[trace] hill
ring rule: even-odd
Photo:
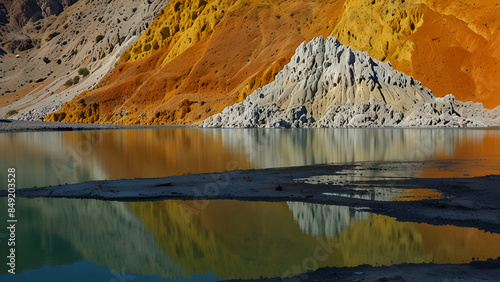
[[[114,0],[107,1],[87,0],[65,0],[61,1],[51,0],[0,0],[0,117],[10,111],[17,111],[21,113],[12,117],[18,119],[39,120],[44,118],[47,113],[59,110],[64,102],[68,102],[78,94],[95,86],[106,73],[114,67],[120,55],[145,31],[169,0]],[[86,68],[90,74],[84,76],[78,73],[80,68]],[[80,82],[66,85],[67,80],[74,81],[75,76],[79,76]]]
[[[428,126],[451,127],[500,125],[500,106],[495,110],[484,109],[482,104],[469,102],[465,103],[456,101],[452,94],[439,99],[418,81],[392,68],[391,63],[384,63],[372,58],[366,53],[355,51],[343,45],[334,37],[319,37],[300,45],[288,64],[276,76],[274,81],[255,91],[242,102],[226,108],[222,113],[210,117],[201,124],[206,127],[331,127]]]
[[[381,61],[390,61],[395,69],[413,77],[440,97],[451,93],[460,101],[482,102],[488,109],[500,105],[500,74],[497,67],[500,60],[499,47],[500,41],[497,16],[500,11],[499,3],[477,0],[439,2],[428,0],[391,1],[387,0],[363,1],[358,0],[318,1],[233,1],[173,1],[167,5],[153,23],[129,49],[121,55],[120,62],[94,89],[84,92],[67,104],[56,114],[47,116],[48,121],[67,121],[134,124],[193,124],[221,111],[226,107],[241,101],[256,89],[269,83],[290,59],[298,45],[317,36],[335,36],[343,44],[362,51]]]

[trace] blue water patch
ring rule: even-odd
[[[116,282],[139,281],[151,282],[156,281],[190,281],[194,282],[199,281],[214,281],[221,280],[211,273],[203,275],[194,275],[190,278],[176,279],[169,279],[156,276],[151,276],[129,273],[118,273],[111,271],[106,265],[97,265],[91,262],[84,260],[73,264],[58,266],[44,266],[38,269],[31,269],[22,271],[22,273],[0,275],[0,281],[10,281],[14,282],[19,281],[37,281],[41,282],[46,281],[65,281],[80,282],[97,281]]]

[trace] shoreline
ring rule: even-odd
[[[500,281],[500,257],[498,258],[485,261],[476,261],[466,264],[435,264],[431,263],[413,264],[402,264],[387,266],[378,266],[362,265],[355,267],[326,267],[293,276],[288,278],[266,278],[243,280],[236,279],[227,281],[253,281],[274,282],[283,281],[287,282],[310,281],[375,281],[379,282],[392,281],[478,281]]]
[[[159,125],[131,125],[109,124],[81,123],[52,122],[38,121],[26,121],[20,120],[0,119],[0,133],[27,132],[35,132],[58,131],[62,132],[69,131],[105,130],[130,129],[166,128],[176,127],[177,126]]]
[[[500,174],[477,177],[445,178],[422,178],[406,177],[417,169],[442,167],[453,164],[453,160],[433,161],[364,162],[345,165],[322,165],[252,170],[239,170],[214,173],[192,174],[159,178],[135,179],[105,180],[55,186],[18,189],[15,195],[19,197],[32,198],[44,197],[57,198],[92,199],[114,201],[200,200],[228,199],[246,201],[286,201],[336,205],[356,207],[374,213],[394,217],[401,221],[419,222],[437,225],[452,225],[477,228],[489,232],[500,233],[500,204],[496,199],[500,198],[500,191],[497,187],[500,180]],[[411,192],[413,188],[430,192],[430,198],[412,198],[393,201],[388,198],[399,196],[389,191],[395,190],[402,194]],[[8,191],[0,191],[0,197],[5,197]],[[324,176],[328,177],[325,182],[320,178]]]
[[[277,130],[284,129],[288,130],[305,129],[447,129],[451,130],[456,129],[475,129],[479,130],[484,129],[500,129],[500,126],[490,126],[476,127],[472,126],[466,127],[442,127],[432,126],[410,127],[389,126],[371,127],[311,127],[289,128],[262,128],[258,127],[246,128],[216,127],[203,127],[198,124],[192,125],[132,125],[110,124],[80,123],[53,122],[37,121],[31,121],[4,119],[0,119],[0,133],[27,132],[35,132],[58,131],[62,132],[67,131],[107,130],[126,129],[141,129],[164,128],[182,128],[205,129],[231,129],[235,130],[248,129],[264,129]]]

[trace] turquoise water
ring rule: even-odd
[[[70,281],[74,282],[103,281],[142,281],[146,282],[165,281],[165,278],[154,276],[148,276],[130,273],[122,273],[111,271],[106,265],[97,265],[91,262],[84,260],[73,264],[52,266],[46,265],[37,269],[29,269],[15,275],[7,274],[0,275],[0,281]],[[182,282],[187,281],[193,282],[202,281],[218,281],[217,277],[210,274],[200,276],[196,275],[190,278],[180,279],[172,279],[169,281],[177,281]]]

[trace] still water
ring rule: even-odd
[[[252,169],[334,163],[350,163],[360,161],[410,161],[450,159],[475,160],[472,168],[468,162],[465,168],[459,161],[453,168],[437,172],[421,170],[417,177],[438,177],[480,176],[494,173],[500,169],[500,129],[289,129],[285,130],[271,129],[207,129],[185,128],[158,128],[150,129],[98,131],[0,133],[1,172],[10,167],[16,167],[18,188],[34,187],[108,179],[164,177],[189,173],[215,172],[238,169]],[[0,178],[4,184],[6,175],[0,173]]]
[[[357,211],[355,208],[304,203],[282,202],[275,203],[220,200],[210,201],[202,211],[195,208],[199,206],[190,201],[136,202],[132,203],[66,199],[24,199],[22,208],[18,210],[17,243],[18,274],[14,277],[20,281],[32,277],[49,281],[57,280],[72,281],[77,274],[67,269],[77,271],[79,278],[94,279],[105,281],[126,277],[134,277],[139,281],[164,278],[177,279],[212,280],[230,278],[257,278],[261,276],[288,276],[325,266],[355,266],[360,264],[387,265],[398,263],[455,263],[470,262],[474,258],[482,260],[500,256],[500,235],[488,233],[471,228],[398,222],[394,218]],[[6,254],[6,247],[3,243],[0,250]]]
[[[136,202],[132,203],[66,199],[17,199],[17,276],[7,276],[3,267],[0,280],[19,281],[41,280],[46,281],[155,281],[164,279],[206,281],[230,278],[257,278],[261,276],[288,276],[325,266],[386,265],[409,262],[459,263],[500,256],[500,235],[467,228],[398,222],[394,218],[362,212],[350,207],[285,202],[275,203],[231,201],[224,200],[212,201],[199,211],[197,203],[189,201]],[[33,132],[0,134],[1,170],[15,166],[19,188],[108,179],[156,177],[227,170],[366,161],[454,160],[447,167],[415,170],[415,177],[469,177],[500,173],[500,129],[306,129],[288,130],[156,128],[151,129],[71,132]],[[6,231],[0,231],[0,253],[7,254]],[[5,197],[0,203],[0,211],[6,210]],[[7,213],[0,212],[0,222],[5,222]],[[1,265],[6,265],[6,256],[2,255]],[[1,173],[1,183],[5,183],[6,175]]]

